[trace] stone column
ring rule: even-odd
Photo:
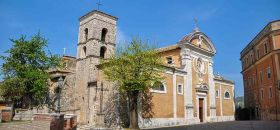
[[[209,92],[210,108],[210,120],[212,121],[216,121],[216,112],[215,97],[215,85],[214,81],[213,66],[213,62],[211,59],[208,66],[208,73],[209,77],[208,75],[209,81]]]

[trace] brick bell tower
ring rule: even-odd
[[[76,75],[76,81],[75,86],[77,98],[75,105],[79,110],[77,114],[78,114],[78,122],[82,124],[96,125],[104,123],[104,113],[102,107],[105,101],[103,99],[103,91],[103,83],[100,78],[99,74],[99,70],[96,66],[100,64],[100,59],[105,59],[109,57],[114,54],[116,43],[116,26],[117,18],[115,17],[97,10],[94,10],[82,16],[79,20],[80,21],[79,30],[77,50]]]

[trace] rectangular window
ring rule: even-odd
[[[265,98],[264,97],[264,93],[262,88],[260,94],[261,99]]]
[[[219,98],[219,90],[216,90],[216,94],[215,92],[216,98]]]
[[[180,84],[179,83],[177,88],[178,94],[183,94],[183,86]]]
[[[268,47],[266,42],[264,45],[264,46],[265,51],[264,49],[266,55],[268,52]]]
[[[271,71],[269,66],[267,69],[267,78],[270,79],[271,75]]]
[[[172,57],[167,57],[166,60],[167,60],[167,64],[173,64],[173,60]]]
[[[257,49],[257,57],[259,60],[260,56],[259,49]]]
[[[262,82],[262,71],[259,72],[260,78],[260,82]]]
[[[269,97],[271,100],[272,96],[272,87],[270,87],[269,90]]]

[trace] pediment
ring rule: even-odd
[[[210,52],[215,54],[216,52],[216,50],[212,42],[204,33],[200,32],[193,32],[193,33],[186,35],[179,43],[183,44],[185,43],[190,44],[196,47],[201,49],[202,50]]]

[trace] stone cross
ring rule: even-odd
[[[97,10],[99,10],[99,7],[103,4],[101,4],[100,0],[96,3],[97,5]]]

